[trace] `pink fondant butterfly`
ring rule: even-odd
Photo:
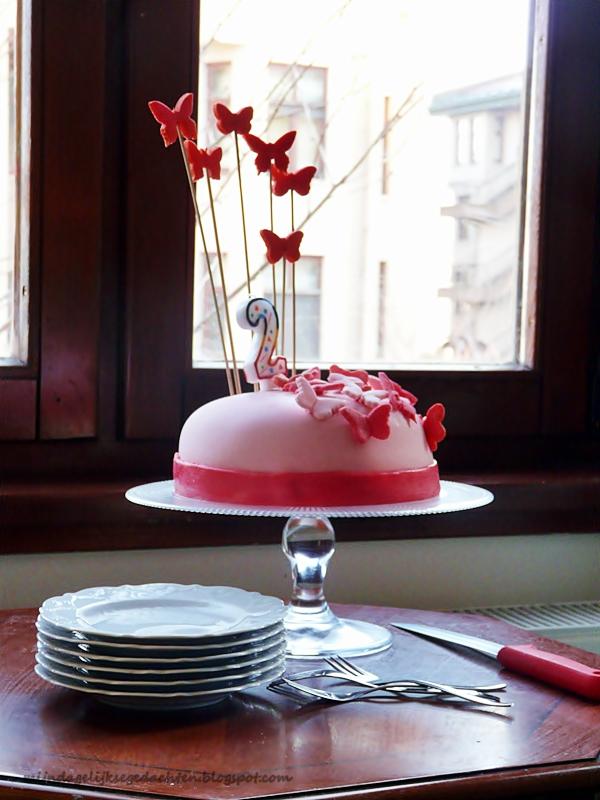
[[[248,107],[242,108],[239,112],[235,113],[231,111],[222,103],[215,103],[212,110],[216,120],[216,127],[221,133],[226,134],[233,132],[240,135],[248,134],[251,128],[251,122],[253,115],[253,107]]]
[[[205,169],[211,179],[220,179],[221,172],[220,164],[222,156],[222,148],[218,147],[211,150],[198,148],[192,141],[186,140],[184,146],[190,169],[192,180],[196,181],[202,178]]]
[[[273,192],[276,196],[284,196],[288,191],[293,190],[298,194],[304,196],[308,194],[310,190],[310,183],[316,172],[316,167],[312,166],[305,167],[295,172],[288,172],[278,169],[277,166],[271,166],[271,172]]]
[[[299,248],[303,235],[303,231],[294,231],[285,238],[280,237],[268,229],[262,229],[260,234],[267,247],[266,258],[269,263],[274,264],[283,258],[292,263],[298,261],[300,254]]]
[[[178,132],[187,139],[195,139],[197,134],[196,123],[191,117],[193,106],[193,93],[187,93],[182,95],[172,109],[160,101],[154,100],[149,102],[148,106],[156,121],[161,124],[160,131],[166,148],[178,140]]]
[[[368,414],[362,414],[351,408],[345,407],[340,410],[342,417],[349,423],[352,434],[356,441],[360,443],[365,443],[369,438],[373,437],[379,439],[387,439],[390,434],[389,415],[390,417],[391,408],[389,404],[385,403],[379,405]]]
[[[296,135],[296,131],[289,131],[273,143],[264,142],[258,137],[248,133],[244,137],[248,145],[253,152],[257,154],[255,164],[259,173],[269,171],[272,163],[281,170],[286,170],[289,164],[289,158],[286,151],[290,149],[294,141]]]

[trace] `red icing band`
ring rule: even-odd
[[[438,467],[436,462],[426,468],[391,472],[359,472],[271,473],[214,468],[183,462],[177,453],[174,458],[173,471],[176,494],[191,498],[246,505],[269,506],[339,506],[371,505],[418,501],[438,496],[440,489]]]

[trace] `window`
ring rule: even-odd
[[[381,189],[381,193],[385,195],[388,191],[390,172],[388,160],[390,156],[389,150],[390,138],[388,128],[390,120],[390,96],[384,96],[384,108],[383,119],[384,133],[382,143],[382,168]]]
[[[326,105],[326,69],[300,64],[270,64],[268,70],[271,89],[269,102],[270,134],[275,139],[289,130],[297,130],[296,143],[290,155],[290,169],[297,169],[309,165],[316,165],[321,172],[324,166]]]
[[[500,69],[472,85],[468,69],[478,53],[467,50],[458,86],[487,107],[464,111],[487,119],[482,161],[464,168],[481,173],[465,190],[453,157],[454,107],[441,84],[395,119],[412,86],[411,76],[392,68],[378,75],[406,75],[406,87],[379,84],[364,57],[347,60],[344,70],[327,65],[334,21],[343,25],[344,39],[394,64],[398,50],[396,28],[389,33],[379,19],[363,36],[353,17],[361,2],[319,2],[308,10],[327,6],[332,21],[311,27],[319,53],[303,52],[309,41],[298,33],[293,53],[246,51],[244,62],[258,94],[250,98],[236,86],[242,28],[232,16],[221,26],[219,52],[203,53],[203,61],[232,63],[231,105],[255,104],[256,133],[267,136],[271,63],[288,62],[326,69],[325,166],[313,192],[296,207],[298,225],[342,182],[305,226],[305,254],[319,254],[319,358],[377,365],[379,263],[386,261],[385,369],[419,396],[420,408],[441,398],[448,407],[450,436],[442,453],[445,474],[552,465],[581,467],[599,455],[591,439],[590,386],[598,346],[593,334],[594,233],[596,224],[600,90],[599,4],[537,1],[531,82],[512,80],[472,96],[474,87],[500,78]],[[25,365],[0,364],[0,479],[45,485],[46,500],[33,503],[29,489],[0,508],[4,547],[35,549],[135,546],[207,541],[217,531],[228,542],[248,540],[232,521],[196,527],[124,506],[121,488],[133,479],[166,477],[183,419],[193,408],[225,392],[222,370],[193,356],[194,238],[192,210],[176,147],[166,151],[145,103],[155,97],[171,103],[188,87],[201,97],[200,117],[205,114],[205,96],[198,89],[198,5],[191,0],[174,3],[134,3],[35,3],[30,32],[14,40],[17,65],[31,53],[31,90],[21,94],[31,99],[31,135],[20,138],[31,142],[31,208],[21,215],[23,260],[31,265],[29,357]],[[444,11],[474,21],[468,32],[475,50],[488,49],[490,39],[472,33],[495,28],[498,59],[508,40],[516,57],[522,29],[509,26],[510,14],[525,4],[502,2],[508,13],[504,26],[481,27],[482,15],[496,3],[442,3],[432,36],[445,36]],[[539,530],[572,515],[517,510],[521,489],[497,504],[496,528],[482,515],[477,531]],[[268,186],[246,156],[242,174],[252,196],[252,230],[268,225]],[[71,483],[75,464],[80,484],[68,488],[71,525],[55,511],[55,538],[38,524],[50,514],[57,482]],[[390,97],[390,193],[381,199],[382,98]],[[243,250],[223,242],[232,294],[232,309],[243,295]],[[412,133],[424,118],[443,138],[426,140],[428,159],[416,160]],[[228,218],[236,221],[233,239],[239,243],[239,198],[231,178],[219,198],[230,192],[231,209],[219,211],[224,241]],[[268,290],[270,280],[260,239],[251,257],[256,291]],[[493,118],[504,115],[504,161],[494,160]],[[519,121],[529,110],[546,125],[523,139]],[[426,520],[426,532],[463,533],[452,520]],[[416,37],[405,53],[407,64],[428,63]],[[504,238],[511,229],[511,249],[492,251],[491,230]],[[283,31],[289,4],[275,4],[273,27]],[[275,205],[277,231],[286,232],[289,205]],[[371,114],[363,114],[364,86],[378,93]],[[428,2],[418,3],[422,28],[432,31]],[[524,227],[516,221],[525,199],[534,223]],[[518,359],[499,355],[510,341],[520,341]],[[469,228],[469,239],[460,242],[455,227],[461,217]],[[395,536],[398,528],[387,523],[372,535]],[[203,47],[216,29],[202,25]],[[330,229],[338,234],[334,249],[325,240]],[[274,542],[279,529],[260,522]],[[360,141],[344,136],[354,125]],[[197,190],[206,214],[204,185]],[[18,47],[30,35],[33,46]],[[211,6],[220,15],[224,3]]]
[[[502,164],[504,160],[505,134],[505,116],[496,114],[493,121],[494,126],[493,135],[493,159],[495,163]]]
[[[320,291],[322,259],[314,256],[303,256],[296,264],[296,339],[297,361],[302,366],[310,366],[320,360],[320,337],[321,329],[320,308],[321,304]],[[278,304],[279,310],[280,336],[279,349],[284,352],[291,352],[293,311],[292,298],[293,265],[286,262],[286,295],[285,310],[281,299]],[[272,301],[272,292],[266,291],[265,296]],[[283,287],[283,281],[279,288]]]
[[[314,162],[320,169],[309,196],[297,199],[295,224],[304,230],[303,248],[322,256],[320,356],[324,364],[342,360],[359,365],[383,358],[402,366],[457,364],[517,368],[531,365],[524,355],[519,310],[527,304],[525,237],[528,222],[523,211],[528,190],[525,140],[530,134],[530,117],[524,112],[531,36],[528,4],[522,0],[460,0],[453,4],[430,0],[405,5],[386,0],[379,5],[376,25],[369,4],[361,0],[346,5],[312,2],[282,9],[276,0],[266,0],[263,11],[269,19],[282,21],[277,37],[264,37],[257,51],[258,23],[252,21],[250,0],[228,5],[216,0],[202,0],[201,45],[209,87],[222,80],[236,108],[250,103],[254,108],[253,131],[271,141],[293,128],[298,134],[290,152],[291,170]],[[253,156],[242,141],[242,173],[248,221],[248,249],[257,290],[265,293],[269,272],[258,230],[270,226],[267,179],[253,170]],[[232,313],[245,288],[237,180],[229,180],[218,187],[219,221],[231,257],[228,295]],[[377,319],[376,264],[388,263],[388,317],[395,321],[384,328],[388,340],[380,347],[364,318]],[[450,302],[455,265],[467,259],[473,266],[473,285],[478,301]],[[289,197],[273,198],[274,231],[284,236],[291,230]],[[447,349],[455,329],[476,326],[480,335],[477,348]],[[497,118],[501,114],[510,133],[503,143],[505,161],[497,161]],[[501,274],[503,287],[499,304],[494,291]],[[226,53],[228,61],[225,78],[219,65]],[[232,153],[223,162],[236,172]],[[434,16],[438,22],[434,33],[429,22]]]
[[[215,103],[221,103],[229,107],[231,104],[231,67],[230,63],[208,63],[205,65],[206,75],[206,84],[204,116],[205,123],[209,139],[215,141],[221,137],[216,128],[214,116],[212,110]]]
[[[27,76],[23,55],[29,56],[27,32],[28,5],[17,0],[0,0],[0,364],[21,364],[27,362],[28,350],[27,321],[28,301],[28,267],[26,250],[22,249],[22,237],[26,233],[28,200],[27,193],[28,163],[28,105],[23,103],[22,85]]]
[[[378,313],[377,351],[378,358],[384,358],[385,354],[384,350],[386,338],[386,324],[387,282],[387,263],[383,261],[379,263],[379,275],[378,288],[379,292]]]
[[[210,280],[206,267],[206,260],[203,253],[197,256],[196,263],[197,272],[194,279],[194,307],[193,352],[200,354],[200,360],[221,362],[223,358],[222,348],[217,318],[214,308],[214,302]],[[210,268],[214,276],[215,284],[215,291],[222,321],[223,319],[223,291],[218,282],[218,270],[217,257],[215,253],[209,253]],[[227,255],[223,252],[222,257],[224,268],[227,269]]]

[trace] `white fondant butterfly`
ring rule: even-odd
[[[307,380],[299,375],[297,379],[298,392],[296,396],[296,401],[301,407],[310,412],[313,417],[318,420],[324,420],[332,416],[340,408],[347,404],[342,398],[330,397],[318,397],[313,388]]]

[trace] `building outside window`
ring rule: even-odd
[[[269,78],[272,89],[272,95],[270,101],[271,130],[274,139],[289,130],[296,130],[297,134],[294,148],[290,154],[290,169],[294,170],[309,165],[315,165],[320,172],[323,167],[323,154],[325,146],[326,112],[326,92],[327,72],[324,68],[293,64],[279,64],[271,63],[269,67]]]

